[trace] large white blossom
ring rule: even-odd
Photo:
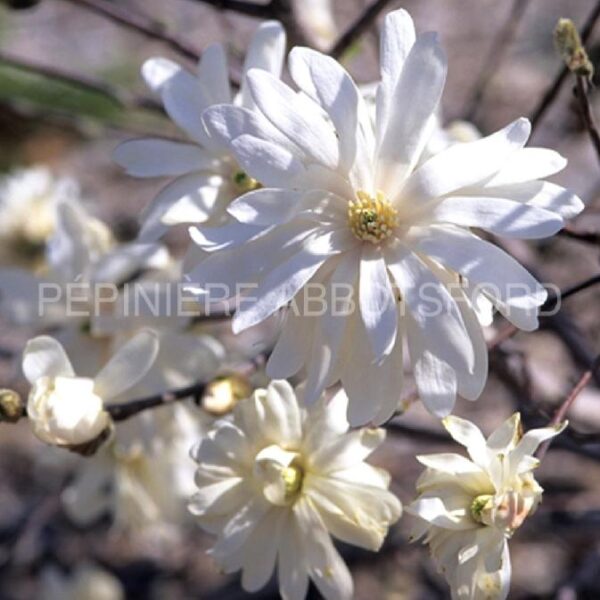
[[[235,296],[240,285],[252,286],[232,321],[235,332],[259,323],[292,301],[297,310],[288,310],[282,330],[266,369],[271,377],[289,377],[306,368],[308,402],[316,400],[324,388],[340,379],[349,396],[349,421],[354,425],[383,422],[396,411],[403,381],[403,339],[407,346],[420,396],[432,412],[443,417],[451,411],[457,394],[476,400],[487,379],[487,351],[470,297],[487,296],[504,316],[526,331],[537,328],[537,310],[547,297],[546,291],[517,261],[470,228],[510,238],[542,238],[555,233],[584,206],[575,194],[541,179],[562,169],[567,161],[552,150],[524,147],[530,132],[529,121],[521,118],[494,134],[469,143],[456,144],[421,163],[421,157],[435,125],[435,115],[446,76],[446,59],[434,33],[415,35],[412,19],[403,10],[387,14],[381,38],[381,75],[374,123],[353,80],[335,60],[307,48],[295,48],[290,54],[289,71],[301,94],[265,71],[251,70],[246,78],[256,106],[255,112],[227,105],[208,108],[203,117],[211,135],[228,142],[240,166],[264,186],[237,199],[227,209],[232,219],[221,228],[191,228],[192,238],[209,256],[189,273],[200,291],[222,284]],[[340,315],[333,300],[341,285],[351,288],[357,308]],[[327,310],[310,314],[302,308],[309,297],[321,292],[326,300]]]
[[[285,600],[302,600],[306,594],[310,577],[327,600],[351,598],[353,586],[350,573],[331,541],[330,534],[345,542],[373,550],[379,549],[390,525],[401,515],[401,504],[388,490],[390,479],[388,473],[363,462],[383,440],[386,433],[379,428],[350,431],[345,416],[347,399],[341,391],[329,402],[323,400],[307,410],[301,408],[293,388],[285,381],[276,381],[236,405],[232,420],[216,422],[215,426],[191,453],[198,464],[195,481],[199,489],[189,507],[204,529],[219,537],[210,553],[227,574],[242,569],[242,586],[249,591],[256,591],[267,583],[277,563],[280,593]]]
[[[453,453],[425,455],[416,457],[426,468],[417,483],[418,497],[406,510],[418,518],[412,533],[412,539],[425,538],[434,559],[451,587],[453,600],[503,600],[508,596],[511,574],[508,540],[540,503],[543,491],[531,473],[540,463],[534,456],[538,445],[562,432],[566,424],[531,430],[523,434],[519,413],[515,413],[486,439],[472,422],[451,416],[444,419],[444,425],[453,438],[467,449],[469,458]]]
[[[17,170],[6,176],[0,183],[0,261],[5,265],[20,265],[24,267],[37,269],[41,267],[46,243],[55,231],[57,219],[56,213],[59,203],[65,202],[78,204],[81,198],[79,187],[74,180],[64,177],[55,177],[47,168],[39,166]]]
[[[121,348],[98,373],[93,379],[76,375],[69,359],[61,344],[51,337],[41,336],[29,341],[23,353],[23,372],[32,386],[27,403],[27,413],[35,435],[48,444],[60,446],[75,447],[95,440],[110,426],[110,418],[105,409],[105,403],[135,385],[150,369],[158,352],[158,342],[155,334],[148,330],[140,333]]]
[[[252,109],[254,105],[245,77],[247,70],[257,68],[279,77],[282,67],[285,48],[285,34],[279,22],[269,20],[260,26],[251,43],[246,56],[242,73],[242,84],[239,93],[232,96],[226,54],[222,44],[214,44],[205,49],[195,73],[191,73],[176,63],[164,58],[152,58],[143,65],[142,74],[147,84],[160,98],[168,115],[189,140],[184,142],[155,138],[146,138],[124,142],[114,151],[114,159],[131,175],[138,177],[150,177],[165,176],[174,178],[156,197],[143,215],[143,223],[140,235],[142,239],[158,239],[170,226],[182,223],[202,223],[208,226],[222,222],[228,205],[234,198],[257,185],[239,166],[227,145],[220,139],[209,136],[201,120],[201,113],[211,105],[230,103]]]

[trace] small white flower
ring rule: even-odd
[[[295,48],[290,54],[289,71],[301,94],[262,70],[249,71],[247,81],[257,107],[254,112],[228,105],[208,108],[203,115],[208,130],[228,143],[240,166],[265,187],[245,194],[229,205],[230,222],[219,228],[191,228],[193,240],[209,255],[190,271],[190,280],[207,293],[212,285],[223,286],[234,297],[244,285],[247,291],[233,320],[234,333],[255,325],[292,303],[266,369],[272,378],[291,377],[304,368],[307,376],[306,401],[314,401],[325,388],[340,380],[348,394],[350,424],[383,423],[397,410],[403,382],[404,349],[406,344],[421,400],[434,415],[450,414],[457,394],[474,401],[481,393],[487,378],[487,349],[472,301],[484,295],[512,323],[527,331],[538,327],[537,311],[548,295],[543,287],[512,257],[470,229],[476,228],[510,238],[543,238],[555,233],[584,206],[575,194],[541,179],[562,169],[567,161],[552,150],[524,147],[530,132],[529,121],[521,118],[494,134],[472,142],[453,145],[423,162],[422,157],[432,133],[446,74],[446,59],[434,33],[416,36],[412,20],[404,10],[387,14],[381,40],[381,75],[374,121],[354,81],[336,61],[308,48]],[[315,295],[323,310],[308,310]],[[336,309],[351,294],[352,298],[345,311]]]
[[[194,490],[193,476],[196,465],[189,456],[189,448],[204,435],[215,419],[196,406],[183,402],[177,402],[139,414],[116,425],[113,438],[93,456],[80,462],[73,481],[62,496],[67,515],[79,525],[86,526],[104,515],[111,515],[116,529],[126,529],[164,538],[174,538],[176,527],[191,518],[186,509],[186,501]],[[142,381],[127,391],[128,397],[143,397],[190,385],[195,382],[205,382],[214,378],[223,360],[224,350],[216,340],[207,336],[162,330],[159,334],[160,350],[151,370]]]
[[[276,381],[236,405],[232,421],[219,421],[191,453],[198,464],[196,481],[199,491],[193,498],[190,507],[204,529],[219,536],[210,553],[227,574],[242,569],[242,586],[249,591],[256,591],[267,583],[277,563],[280,593],[285,600],[302,600],[306,594],[310,576],[326,599],[350,599],[353,587],[351,575],[332,543],[330,534],[345,542],[373,550],[379,549],[390,526],[401,514],[400,501],[388,491],[390,479],[388,473],[363,462],[383,440],[385,433],[382,429],[349,430],[345,416],[347,399],[341,391],[329,403],[323,400],[307,411],[300,407],[294,391],[286,381]]]
[[[45,245],[56,229],[56,211],[60,202],[80,203],[80,192],[76,182],[67,178],[55,178],[49,170],[43,167],[34,167],[13,172],[0,182],[0,256],[2,263],[36,268],[43,257]]]
[[[130,388],[150,370],[158,352],[158,343],[155,333],[144,330],[120,349],[93,379],[76,377],[68,356],[59,342],[47,336],[40,336],[29,341],[23,353],[23,372],[32,386],[27,405],[27,413],[35,434],[40,440],[53,445],[71,447],[82,445],[97,439],[110,424],[110,418],[105,409],[106,402]]]
[[[156,240],[171,226],[182,223],[202,223],[208,226],[222,222],[228,205],[233,199],[258,184],[239,167],[227,145],[207,133],[201,119],[202,112],[210,106],[225,103],[231,103],[252,109],[254,104],[245,80],[245,73],[250,69],[257,68],[280,77],[285,49],[285,33],[279,22],[269,20],[259,27],[248,49],[242,73],[242,85],[239,93],[232,98],[227,60],[223,46],[217,43],[205,49],[195,73],[191,73],[172,61],[162,58],[149,59],[143,66],[142,73],[148,86],[159,95],[168,115],[190,140],[185,142],[151,138],[127,141],[115,149],[114,160],[132,175],[138,177],[176,177],[158,195],[145,212],[140,235],[142,239]]]
[[[534,512],[540,502],[543,491],[531,473],[540,463],[533,455],[539,444],[559,434],[567,424],[531,430],[523,435],[519,413],[515,413],[486,439],[478,428],[470,422],[453,416],[447,417],[443,422],[450,435],[467,449],[470,459],[451,453],[417,456],[418,461],[427,468],[417,482],[418,497],[406,510],[419,518],[413,529],[412,540],[424,536],[435,561],[451,587],[453,600],[502,600],[508,596],[511,572],[508,540],[527,517]]]

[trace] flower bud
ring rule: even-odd
[[[218,416],[226,414],[232,410],[237,403],[239,401],[250,396],[252,392],[252,387],[246,378],[235,374],[216,378],[206,386],[206,390],[202,400],[202,407],[209,413]]]
[[[29,396],[27,410],[36,436],[42,441],[52,445],[63,446],[75,451],[87,453],[89,444],[106,435],[105,431],[110,427],[110,418],[104,408],[102,399],[94,393],[94,383],[93,379],[74,377],[60,377],[41,377],[33,386]]]
[[[585,77],[591,80],[594,73],[594,68],[582,43],[577,29],[571,19],[559,19],[554,32],[554,41],[557,49],[570,71],[579,76]]]
[[[25,412],[25,408],[22,399],[18,393],[9,389],[0,389],[0,421],[3,421],[11,423],[15,423],[23,417]]]

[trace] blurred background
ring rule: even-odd
[[[27,9],[15,10],[5,0],[0,6],[0,168],[5,175],[13,169],[41,165],[78,180],[90,211],[108,222],[125,240],[135,236],[138,214],[165,182],[130,178],[111,162],[111,152],[120,141],[148,134],[177,135],[144,86],[138,71],[144,59],[164,55],[193,66],[167,45],[100,16],[74,0],[44,0]],[[175,539],[154,539],[115,529],[107,517],[86,528],[76,527],[61,510],[60,493],[72,475],[71,461],[56,456],[32,436],[26,423],[0,426],[0,600],[86,598],[185,599],[278,598],[273,586],[251,596],[243,593],[235,581],[219,574],[205,551],[212,541],[189,520]],[[562,66],[553,45],[552,32],[559,17],[570,17],[580,28],[595,8],[596,0],[464,0],[457,2],[409,0],[387,3],[386,11],[402,6],[410,11],[419,31],[438,31],[449,56],[449,73],[442,105],[442,123],[468,119],[485,135],[521,116],[531,116]],[[593,384],[581,393],[571,411],[572,430],[585,441],[585,450],[553,446],[537,476],[546,491],[543,506],[512,539],[513,579],[511,598],[600,599],[600,389]],[[459,401],[456,411],[488,431],[517,409],[523,411],[528,425],[543,423],[600,350],[600,289],[591,289],[567,301],[560,315],[533,334],[519,333],[492,353],[490,382],[478,404]],[[408,517],[400,522],[380,554],[343,549],[355,575],[356,598],[385,600],[448,598],[446,587],[421,546],[407,544]],[[573,227],[583,231],[600,231],[600,165],[575,107],[570,77],[536,128],[531,143],[556,149],[569,159],[568,167],[554,181],[573,188],[588,206]],[[116,0],[109,3],[155,22],[199,52],[212,42],[223,42],[230,52],[232,76],[239,74],[245,50],[258,21],[193,0]],[[417,405],[408,410],[374,460],[394,473],[393,489],[405,503],[411,499],[420,468],[413,455],[450,449],[438,424]],[[599,273],[600,246],[562,236],[536,244],[512,243],[506,247],[544,281],[564,288]],[[315,0],[295,0],[293,17],[305,41],[323,49],[329,48],[365,9],[366,0],[332,0],[332,23]],[[19,374],[19,353],[30,332],[0,320],[0,386],[25,389]],[[378,77],[377,26],[382,16],[341,58],[358,83],[370,83]],[[586,45],[593,63],[600,63],[600,23]],[[168,242],[176,253],[186,234],[184,229],[169,235]],[[599,94],[592,88],[591,99],[599,115]]]

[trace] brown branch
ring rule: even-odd
[[[108,406],[107,405],[106,410],[110,415],[113,421],[117,422],[125,420],[143,411],[161,406],[189,398],[197,398],[201,396],[205,390],[206,384],[202,383],[195,383],[195,384],[167,392]]]
[[[569,68],[565,65],[557,75],[553,81],[546,90],[537,106],[530,117],[532,132],[533,133],[556,98],[561,88],[569,73]],[[593,31],[595,25],[600,16],[600,1],[598,1],[586,21],[581,31],[581,41],[583,45],[588,41]]]
[[[377,0],[365,8],[362,13],[349,27],[340,37],[338,41],[334,44],[329,53],[333,58],[340,58],[371,26],[382,11],[390,4],[391,0]]]
[[[600,275],[596,275],[561,291],[556,295],[550,296],[540,308],[540,312],[549,311],[553,309],[559,301],[563,301],[583,291],[600,283]],[[517,327],[509,323],[504,326],[496,336],[487,344],[488,350],[492,350],[510,338],[520,330]],[[550,316],[541,315],[540,319],[550,318]]]
[[[567,414],[577,397],[582,391],[591,381],[600,364],[600,356],[597,356],[590,368],[582,375],[577,383],[559,407],[548,425],[550,427],[555,426],[564,421]],[[542,460],[551,444],[551,439],[541,445],[537,453],[537,459]]]
[[[83,76],[69,73],[53,67],[31,62],[27,60],[0,52],[0,63],[10,67],[28,72],[94,93],[102,95],[122,108],[143,108],[162,112],[161,106],[150,98],[140,97],[131,94],[124,90],[116,88],[108,83]]]
[[[251,2],[247,2],[242,0],[196,0],[194,1],[212,6],[220,10],[225,10],[235,12],[247,16],[264,19],[276,16],[276,6],[277,2],[273,0],[266,4],[259,4]]]
[[[496,36],[475,83],[471,98],[467,105],[465,120],[473,121],[488,85],[496,73],[499,66],[505,57],[507,51],[515,36],[522,18],[531,0],[514,0],[509,16],[507,20]]]
[[[600,245],[600,232],[589,230],[582,231],[575,229],[572,225],[568,224],[558,233],[558,235],[584,243],[595,245]]]
[[[200,53],[186,42],[178,37],[168,32],[164,26],[160,23],[149,19],[139,14],[123,8],[121,4],[107,0],[64,0],[76,6],[81,7],[123,26],[136,31],[141,34],[149,38],[159,40],[165,43],[174,50],[183,56],[194,61],[199,59]]]
[[[600,160],[600,134],[593,114],[588,95],[588,88],[589,82],[583,76],[579,75],[576,78],[575,96],[577,99],[581,118],[584,125],[590,136],[591,141],[595,148],[598,159]]]

